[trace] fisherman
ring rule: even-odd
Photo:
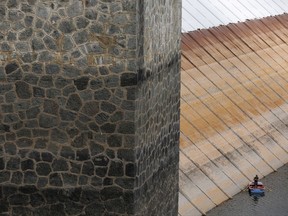
[[[254,187],[256,188],[257,187],[259,178],[257,174],[254,178]]]

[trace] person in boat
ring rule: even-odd
[[[254,178],[254,187],[257,187],[259,178],[257,174]]]

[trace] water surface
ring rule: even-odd
[[[232,199],[225,202],[207,213],[207,216],[288,216],[288,163],[286,165],[278,169],[278,171],[271,174],[260,180],[265,184],[266,188],[266,192],[264,197],[257,197],[249,196],[248,192],[244,191],[238,194]]]

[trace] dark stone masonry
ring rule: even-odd
[[[176,0],[0,0],[0,215],[50,215],[137,215],[141,216],[178,215],[178,165],[180,85],[180,60],[181,0]]]

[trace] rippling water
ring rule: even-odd
[[[206,216],[288,216],[288,163],[277,171],[260,180],[266,185],[266,192],[264,197],[257,197],[249,196],[248,192],[244,191],[233,197],[233,199],[229,200],[208,212]]]

